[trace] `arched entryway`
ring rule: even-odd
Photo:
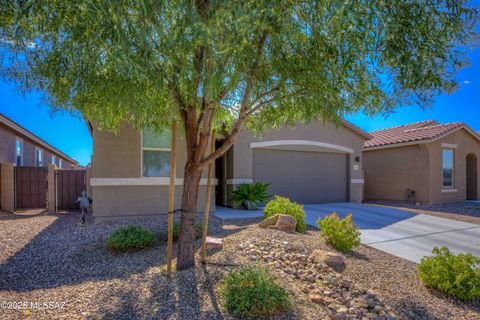
[[[477,182],[477,157],[473,154],[468,154],[466,158],[466,186],[467,200],[476,200],[478,199]]]

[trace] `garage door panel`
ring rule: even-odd
[[[269,193],[288,197],[294,201],[302,203],[342,202],[347,201],[347,180],[348,176],[347,155],[335,153],[293,151],[258,149],[254,151],[254,180],[270,183]]]

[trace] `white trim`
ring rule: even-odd
[[[441,143],[441,146],[442,148],[455,149],[457,148],[457,144],[443,143]]]
[[[171,152],[171,148],[158,148],[146,147],[142,147],[142,150],[145,151],[164,151]]]
[[[449,193],[458,192],[458,189],[449,188],[445,188],[440,191],[443,193]]]
[[[351,183],[354,184],[364,184],[364,179],[351,179]]]
[[[335,150],[341,151],[347,153],[353,154],[354,150],[346,147],[334,144],[326,143],[318,141],[304,140],[276,140],[274,141],[268,141],[254,142],[250,143],[250,148],[263,148],[275,146],[299,145],[306,146],[313,146],[322,147]]]
[[[226,182],[227,185],[235,185],[246,184],[253,183],[253,179],[227,179]]]
[[[152,177],[150,178],[90,178],[90,186],[168,186],[170,182],[170,177]],[[175,178],[175,185],[178,186],[183,185],[183,178]],[[207,179],[203,177],[200,181],[200,185],[207,185]],[[217,179],[212,179],[212,185],[217,185]]]

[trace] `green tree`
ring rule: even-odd
[[[402,0],[328,0],[324,1],[264,0],[225,1],[219,0],[126,0],[122,1],[94,0],[65,1],[61,0],[0,0],[1,74],[24,90],[39,90],[53,109],[77,110],[100,129],[115,130],[126,120],[137,127],[152,126],[160,129],[169,125],[174,118],[181,121],[186,140],[187,153],[182,200],[181,232],[179,242],[177,268],[182,269],[194,264],[194,225],[199,184],[202,171],[209,163],[229,149],[244,126],[259,131],[264,128],[316,119],[335,122],[344,114],[362,110],[368,114],[387,112],[401,105],[416,104],[425,108],[439,92],[450,92],[457,87],[453,75],[466,62],[463,48],[475,34],[477,11],[469,7],[467,1],[441,0],[422,1]],[[223,144],[212,154],[207,154],[207,144],[213,127],[224,135]]]

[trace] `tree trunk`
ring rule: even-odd
[[[195,252],[194,248],[195,240],[195,224],[197,213],[197,203],[199,190],[199,186],[202,172],[202,167],[197,163],[192,162],[187,162],[185,167],[184,180],[181,209],[182,208],[180,233],[178,243],[177,270],[187,269],[195,264]]]

